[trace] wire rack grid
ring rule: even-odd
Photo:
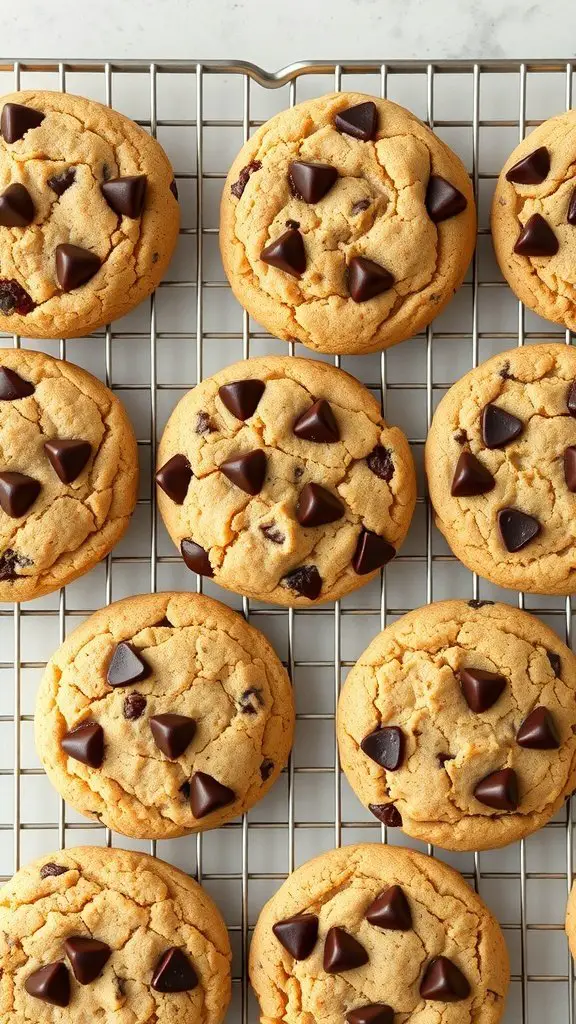
[[[501,591],[469,573],[454,559],[433,525],[421,469],[422,448],[436,403],[451,383],[484,358],[513,346],[549,339],[571,343],[570,335],[526,312],[507,289],[492,256],[487,215],[495,178],[507,154],[534,124],[572,105],[573,69],[571,61],[312,62],[295,64],[275,74],[238,61],[0,61],[3,89],[56,88],[94,97],[130,115],[162,142],[175,165],[183,212],[180,246],[168,276],[148,304],[87,340],[43,342],[14,337],[13,345],[45,350],[78,363],[100,376],[125,402],[137,429],[143,485],[129,534],[99,568],[54,596],[0,611],[0,877],[7,878],[25,861],[56,848],[84,843],[126,846],[157,854],[196,876],[216,899],[228,920],[234,951],[234,993],[229,1022],[247,1024],[258,1016],[247,981],[247,953],[251,931],[261,906],[293,868],[309,857],[340,843],[380,840],[422,849],[422,845],[380,825],[358,804],[340,773],[334,737],[334,713],[340,686],[349,668],[378,629],[415,606],[448,596],[514,601],[546,619],[570,644],[572,632],[572,602]],[[192,588],[194,578],[182,566],[156,516],[153,476],[156,444],[166,418],[180,396],[204,376],[237,359],[288,348],[262,331],[232,299],[217,254],[218,199],[229,163],[251,131],[273,113],[304,98],[349,88],[389,97],[413,109],[461,155],[471,172],[480,212],[478,247],[466,282],[450,306],[424,333],[383,355],[335,359],[378,396],[386,415],[408,433],[420,473],[419,499],[406,546],[379,581],[330,606],[307,610],[280,609],[237,598],[198,578],[195,585],[237,608],[272,639],[294,682],[298,713],[296,744],[288,767],[269,796],[243,819],[213,833],[162,843],[134,843],[76,815],[51,790],[34,753],[32,734],[34,692],[48,657],[70,630],[100,605],[134,592]],[[459,869],[497,914],[510,949],[513,976],[505,1024],[532,1024],[546,1015],[574,1024],[573,971],[563,932],[565,904],[573,869],[573,817],[570,805],[536,836],[502,851],[460,855],[426,848]]]

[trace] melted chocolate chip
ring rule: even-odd
[[[47,179],[48,186],[60,197],[70,188],[75,181],[76,175],[76,167],[70,167],[64,171]]]
[[[48,862],[40,868],[40,876],[43,880],[47,877],[55,877],[67,872],[70,869],[52,862]]]
[[[505,380],[515,380],[514,376],[510,372],[510,362],[506,361],[503,366],[498,372],[500,377]]]
[[[284,533],[273,523],[264,526],[260,526],[260,530],[269,541],[275,544],[283,544],[286,538]]]
[[[378,444],[367,457],[366,461],[369,468],[376,476],[388,482],[391,480],[394,474],[394,464],[392,458],[392,454],[390,450]]]
[[[402,818],[399,812],[393,803],[386,804],[368,804],[369,809],[374,816],[384,824],[389,827],[402,827]]]
[[[264,701],[262,695],[262,690],[256,687],[251,687],[242,693],[239,701],[240,709],[243,714],[254,715],[258,714],[258,708],[264,707]]]
[[[462,445],[468,442],[468,436],[465,430],[460,429],[453,435],[456,442]]]
[[[195,428],[195,432],[200,435],[210,433],[215,429],[208,414],[201,410],[197,415]]]
[[[468,606],[474,609],[479,609],[485,606],[493,605],[495,601],[488,600],[472,599],[468,602]]]
[[[252,161],[241,170],[237,181],[231,185],[231,191],[234,196],[239,199],[241,198],[250,178],[252,174],[261,169],[262,165],[260,161]]]
[[[368,209],[371,204],[370,200],[366,199],[362,199],[353,204],[351,211],[351,215],[355,216],[355,215]]]
[[[286,222],[286,227],[292,229],[297,230],[300,226],[300,222],[297,221],[292,219],[288,219]]]
[[[13,279],[0,279],[0,313],[9,315],[15,312],[20,315],[27,315],[35,308],[35,304],[31,297],[17,281]]]
[[[12,549],[6,549],[0,557],[0,581],[13,581],[19,578],[19,574],[15,571],[18,568],[28,567],[33,565],[33,561],[25,556],[19,554]]]
[[[266,759],[261,763],[260,770],[261,777],[263,781],[267,781],[271,774],[274,769],[274,762],[269,759]]]
[[[127,695],[123,703],[123,714],[125,719],[132,721],[136,720],[142,716],[147,704],[147,698],[141,694],[135,692]]]

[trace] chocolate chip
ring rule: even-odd
[[[393,1024],[394,1010],[389,1006],[385,1004],[369,1004],[357,1008],[348,1012],[345,1019],[348,1024]]]
[[[495,481],[490,471],[468,450],[461,452],[457,462],[451,487],[451,495],[461,497],[477,496],[491,491],[495,485]]]
[[[490,403],[484,407],[482,417],[482,431],[484,443],[488,448],[493,449],[504,447],[517,437],[523,430],[523,423],[520,419],[503,409]]]
[[[245,379],[220,386],[218,394],[221,400],[228,411],[238,419],[245,421],[253,415],[265,390],[265,383],[257,379]]]
[[[55,255],[56,259],[56,276],[62,291],[68,292],[88,282],[99,271],[101,264],[100,259],[92,252],[84,248],[66,243],[57,246]]]
[[[177,454],[172,457],[156,472],[155,479],[157,484],[175,504],[181,505],[184,503],[193,474],[188,459],[182,454]]]
[[[100,975],[112,952],[110,948],[106,943],[91,937],[79,936],[71,936],[65,940],[64,946],[76,980],[83,985],[90,984]]]
[[[507,681],[504,676],[488,671],[476,668],[461,668],[459,673],[462,692],[468,706],[474,713],[483,713],[495,704],[506,687]]]
[[[369,141],[374,139],[377,133],[378,115],[375,103],[370,100],[340,111],[335,118],[335,125],[338,131],[351,136],[362,141]]]
[[[348,266],[348,287],[351,298],[359,304],[370,300],[388,290],[394,285],[394,276],[382,266],[371,260],[364,257],[353,257]]]
[[[500,377],[505,380],[515,380],[514,376],[510,372],[510,362],[506,361],[503,366],[498,372]]]
[[[569,386],[566,402],[567,402],[567,409],[571,416],[576,418],[576,381]]]
[[[294,959],[299,961],[306,960],[311,954],[317,941],[319,924],[318,917],[313,914],[300,914],[275,923],[272,927],[273,934],[284,948]]]
[[[533,709],[523,722],[518,731],[516,738],[517,743],[524,748],[540,750],[558,749],[561,744],[557,728],[553,718],[548,709],[542,705]]]
[[[468,442],[468,436],[465,430],[461,429],[453,434],[456,442],[462,445]]]
[[[372,202],[368,199],[362,199],[353,204],[351,211],[351,215],[354,216],[361,212],[366,211],[370,206]]]
[[[324,398],[317,401],[296,420],[293,426],[293,433],[302,440],[308,440],[317,443],[337,443],[340,439],[340,434],[338,424],[330,405]]]
[[[518,783],[516,774],[513,769],[505,768],[488,775],[477,784],[474,790],[474,795],[479,802],[494,809],[500,810],[515,811],[519,805]]]
[[[258,707],[264,707],[264,701],[262,695],[262,690],[256,687],[252,687],[243,692],[241,695],[239,703],[241,712],[245,714],[254,715],[258,714]]]
[[[506,178],[509,182],[527,185],[532,185],[541,183],[548,175],[550,168],[550,156],[547,147],[540,147],[513,165],[506,174]]]
[[[437,760],[441,768],[444,768],[446,761],[454,759],[453,755],[446,753],[438,753],[437,756]]]
[[[385,929],[405,931],[412,929],[412,916],[409,903],[403,891],[399,885],[393,885],[378,896],[369,906],[365,915],[367,921],[374,926]]]
[[[44,448],[52,466],[60,480],[66,484],[73,482],[82,472],[89,460],[92,450],[90,442],[83,440],[62,439],[58,438],[45,443]]]
[[[280,236],[265,247],[260,254],[260,259],[267,264],[299,279],[306,269],[306,254],[302,236],[298,230],[290,228]]]
[[[188,568],[200,575],[212,578],[214,574],[209,558],[208,552],[190,538],[186,538],[181,541],[180,548],[183,560]]]
[[[359,575],[369,574],[386,565],[396,555],[396,550],[382,536],[362,528],[352,562],[352,566],[355,572]]]
[[[233,484],[252,496],[259,494],[262,489],[266,475],[267,460],[266,453],[261,449],[256,449],[250,452],[228,459],[220,464],[219,469]]]
[[[5,366],[0,366],[0,401],[11,401],[30,396],[34,393],[35,389],[34,385],[30,382],[24,379],[14,371]]]
[[[187,954],[180,947],[171,947],[164,952],[155,965],[151,982],[151,986],[154,990],[164,993],[174,993],[195,990],[199,980],[196,972]]]
[[[138,650],[129,642],[119,642],[115,649],[107,673],[107,683],[113,687],[121,687],[142,681],[149,677],[152,671]]]
[[[34,203],[26,187],[20,183],[12,183],[0,196],[0,225],[11,228],[16,227],[26,227],[32,223],[35,213]]]
[[[470,995],[470,985],[460,969],[450,960],[442,955],[431,961],[426,968],[420,987],[420,994],[423,999],[447,1003],[462,1001]]]
[[[289,167],[289,182],[294,195],[310,204],[316,204],[325,196],[335,183],[338,177],[338,170],[331,165],[323,163],[312,163],[301,161],[292,161]]]
[[[266,759],[261,763],[260,770],[261,777],[263,781],[267,781],[274,769],[274,762],[268,759]]]
[[[553,651],[547,650],[546,653],[552,670],[559,679],[561,675],[561,659],[559,655]]]
[[[522,229],[514,246],[514,253],[530,257],[538,257],[553,256],[558,252],[559,246],[558,240],[552,229],[544,218],[539,214],[533,214],[528,220]]]
[[[231,191],[234,196],[239,199],[241,198],[251,175],[260,169],[262,165],[260,161],[252,161],[241,170],[237,181],[231,185]]]
[[[60,197],[70,188],[75,181],[76,177],[76,167],[70,167],[62,172],[47,179],[48,186]]]
[[[377,477],[388,482],[391,480],[394,474],[394,464],[392,458],[392,451],[378,444],[367,457],[366,460],[368,467]]]
[[[158,262],[159,258],[159,253],[157,252],[153,252],[152,257],[152,263],[154,264]]]
[[[136,692],[127,695],[124,700],[123,705],[123,714],[125,719],[132,721],[136,720],[141,717],[146,707],[147,703],[146,697]]]
[[[537,519],[517,509],[511,508],[503,508],[498,513],[498,524],[501,537],[504,544],[508,551],[513,553],[522,549],[541,532],[541,526]]]
[[[102,177],[104,181],[108,181],[111,177],[112,173],[108,165],[104,162],[102,165]]]
[[[49,1004],[61,1007],[67,1007],[70,1001],[70,980],[68,970],[63,962],[59,961],[44,966],[31,973],[24,982],[24,988],[29,995]]]
[[[274,523],[266,525],[260,526],[260,530],[269,541],[276,544],[283,544],[286,539],[285,535]]]
[[[175,199],[178,201],[179,197],[178,189],[177,184],[175,179],[173,179],[170,184],[169,188]]]
[[[285,223],[287,228],[296,229],[300,228],[300,222],[292,219],[288,219]]]
[[[300,480],[304,473],[304,467],[297,465],[294,468],[294,481],[297,482]]]
[[[40,868],[40,876],[43,880],[47,877],[55,877],[67,872],[69,868],[56,864],[52,862],[48,862]]]
[[[571,197],[568,208],[567,218],[567,222],[572,226],[576,226],[576,188],[574,188]]]
[[[359,941],[341,927],[331,927],[327,934],[324,947],[323,960],[323,967],[325,972],[331,974],[343,973],[362,966],[368,962],[369,958],[368,953]]]
[[[301,526],[308,527],[317,527],[334,522],[342,518],[345,512],[344,507],[334,494],[316,483],[307,483],[301,491],[296,507],[296,517]]]
[[[315,600],[320,594],[322,587],[322,579],[316,566],[314,565],[304,565],[295,569],[283,577],[281,581],[284,586],[298,594],[311,600]]]
[[[205,411],[201,411],[197,414],[195,432],[201,435],[214,432],[214,427],[209,415]]]
[[[401,827],[403,822],[400,813],[392,802],[384,804],[369,804],[368,807],[372,814],[387,827]]]
[[[104,732],[101,725],[91,722],[84,722],[65,733],[60,742],[63,751],[70,757],[92,768],[97,769],[101,767],[104,757]]]
[[[22,568],[32,566],[34,561],[16,552],[12,549],[6,549],[0,557],[0,581],[13,581],[19,578],[19,574],[15,572],[16,568]]]
[[[0,279],[0,313],[9,315],[15,312],[20,315],[27,315],[34,309],[36,304],[22,286],[14,279]]]
[[[468,606],[476,610],[486,606],[494,605],[494,601],[482,599],[472,599],[468,601]]]
[[[389,771],[394,771],[401,767],[405,754],[405,737],[401,728],[394,726],[377,728],[365,737],[360,744],[361,748],[365,754],[382,767]]]
[[[467,201],[464,195],[448,181],[441,176],[431,175],[428,182],[425,199],[425,204],[428,215],[434,224],[442,222],[459,214],[467,208]]]
[[[221,783],[207,773],[197,771],[190,780],[190,803],[193,815],[196,819],[200,819],[216,810],[233,803],[236,799],[234,791]]]
[[[0,507],[10,518],[19,519],[27,513],[38,497],[42,488],[40,482],[24,474],[6,471],[8,472],[0,472]]]
[[[190,717],[177,714],[167,713],[151,717],[149,721],[152,734],[155,744],[169,759],[174,760],[178,758],[184,753],[191,742],[196,732],[196,721]]]
[[[138,218],[143,210],[147,186],[147,175],[137,175],[135,176],[126,176],[108,180],[101,187],[102,193],[108,205],[116,214],[133,219]]]
[[[0,120],[0,132],[5,141],[11,144],[21,139],[27,131],[39,126],[44,119],[44,114],[33,108],[20,104],[8,102],[4,104]]]
[[[572,446],[566,448],[564,454],[564,472],[565,480],[568,490],[573,493],[576,493],[576,447]]]

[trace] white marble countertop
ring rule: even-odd
[[[552,6],[541,0],[378,0],[132,0],[97,0],[96,4],[74,0],[21,0],[17,3],[3,5],[1,50],[4,57],[104,58],[232,58],[252,61],[271,71],[299,59],[394,58],[489,58],[493,57],[566,58],[575,55],[576,27],[576,3],[572,0],[555,0]]]

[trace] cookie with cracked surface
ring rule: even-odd
[[[262,1024],[295,1024],[306,1019],[330,1024],[392,1024],[392,1020],[427,1022],[442,1020],[443,1024],[496,1024],[502,1017],[509,978],[508,956],[500,927],[486,906],[455,870],[431,857],[404,848],[374,844],[366,844],[329,851],[303,865],[291,875],[261,911],[250,950],[250,978],[260,1002]]]
[[[218,584],[246,596],[283,605],[302,605],[339,598],[372,578],[395,555],[407,532],[415,504],[416,488],[413,461],[404,433],[383,421],[378,403],[356,379],[331,365],[306,359],[270,356],[250,359],[227,367],[189,392],[176,407],[165,429],[158,451],[158,503],[166,527],[190,569],[213,578]]]
[[[286,672],[265,637],[229,608],[200,594],[164,593],[126,598],[94,614],[69,636],[48,663],[37,698],[35,729],[37,751],[55,788],[77,810],[130,837],[165,839],[216,827],[246,811],[268,791],[289,758],[294,722],[292,690]]]
[[[425,447],[425,464],[436,523],[456,556],[469,568],[500,586],[535,593],[568,595],[576,590],[575,548],[576,478],[576,350],[561,343],[520,347],[491,358],[453,385],[437,407]]]
[[[572,331],[576,330],[576,172],[574,161],[574,148],[576,140],[576,110],[571,110],[549,119],[535,129],[514,150],[501,171],[494,194],[491,219],[492,235],[498,264],[510,287],[524,304],[545,319],[561,324]]]
[[[449,850],[494,849],[525,837],[547,823],[576,785],[576,658],[551,629],[527,613],[501,603],[476,607],[462,600],[437,602],[403,616],[375,638],[348,675],[339,701],[337,729],[342,766],[357,797],[379,817],[382,806],[394,806],[406,834]]]
[[[104,558],[126,531],[137,499],[138,463],[136,440],[123,405],[105,385],[81,368],[44,354],[23,349],[0,349],[0,602],[25,601],[48,594],[82,575]]]
[[[34,338],[78,337],[126,314],[154,290],[165,272],[177,242],[179,223],[179,206],[171,187],[174,173],[162,148],[146,131],[121,114],[89,99],[50,91],[24,91],[0,98],[0,330]]]
[[[117,849],[78,847],[45,856],[21,869],[0,891],[0,1015],[4,1024],[20,1024],[24,1021],[60,1024],[70,1021],[116,1020],[140,1024],[172,1024],[178,1018],[194,1024],[221,1024],[229,1001],[231,952],[227,932],[217,907],[197,883],[178,869],[145,854]]]
[[[363,353],[385,349],[420,332],[444,308],[462,282],[475,245],[476,213],[470,178],[459,158],[412,113],[389,101],[357,93],[335,93],[300,104],[273,117],[246,142],[230,169],[221,201],[220,246],[225,270],[235,295],[245,309],[277,338],[299,341],[318,352]]]

